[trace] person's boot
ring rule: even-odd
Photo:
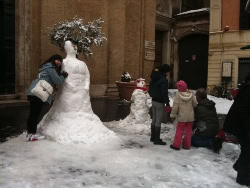
[[[155,134],[155,126],[153,125],[151,125],[151,134],[150,141],[153,142],[154,142]]]
[[[211,148],[215,153],[219,154],[220,150],[222,149],[223,139],[219,137],[215,137],[213,141],[211,143]]]
[[[155,127],[155,133],[154,144],[157,145],[166,145],[166,142],[164,142],[160,139],[160,135],[161,127]]]
[[[250,187],[250,172],[244,172],[238,171],[237,178],[236,177],[236,182],[241,185],[246,185],[244,186]]]

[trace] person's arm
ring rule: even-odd
[[[56,72],[55,68],[48,68],[47,70],[51,79],[54,84],[62,84],[65,78],[63,75],[62,73],[62,75],[58,75],[57,70]]]
[[[167,105],[165,106],[169,106],[169,102],[170,102],[168,95],[168,80],[164,80],[166,81],[162,81],[160,84],[161,91],[161,95],[163,99],[165,104]]]
[[[179,106],[179,100],[177,96],[174,97],[173,105],[170,116],[170,118],[176,118],[178,112]]]
[[[193,94],[192,99],[192,104],[194,108],[196,108],[198,103],[195,96]]]

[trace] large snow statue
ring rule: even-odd
[[[149,113],[149,109],[151,106],[151,98],[149,95],[145,86],[145,80],[146,79],[140,78],[136,80],[136,87],[132,94],[131,98],[131,102],[130,113],[124,120],[120,121],[119,125],[127,128],[130,129],[136,133],[141,133],[148,134],[150,129],[151,119]]]
[[[65,80],[62,86],[59,87],[57,95],[53,105],[49,111],[44,117],[38,126],[39,128],[39,132],[44,135],[48,138],[56,141],[60,143],[84,143],[88,144],[101,142],[102,143],[106,141],[109,142],[114,142],[113,139],[118,139],[112,131],[105,127],[98,117],[93,113],[90,101],[89,92],[90,77],[88,68],[86,64],[76,58],[77,50],[77,46],[73,45],[71,41],[66,41],[64,47],[67,55],[62,64],[62,69],[68,72],[69,76]]]

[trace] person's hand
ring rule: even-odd
[[[66,78],[68,77],[68,73],[64,71],[63,70],[62,75],[65,79]]]
[[[170,118],[170,123],[173,123],[175,120],[175,118]]]
[[[166,106],[166,112],[169,112],[167,113],[171,112],[171,108],[168,104],[168,106]]]

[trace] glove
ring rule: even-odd
[[[68,77],[68,73],[64,71],[61,73],[64,78],[67,78]]]
[[[173,123],[175,120],[175,118],[170,118],[170,123]]]
[[[171,112],[171,108],[168,104],[168,106],[166,106],[166,112],[169,112],[167,113]]]

